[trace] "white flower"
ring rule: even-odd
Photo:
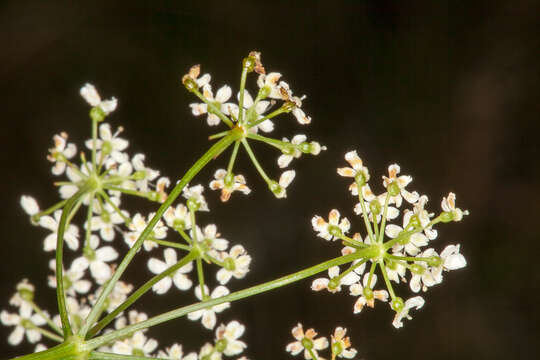
[[[413,207],[413,212],[406,212],[404,215],[404,221],[406,216],[409,222],[411,215],[416,215],[420,221],[420,225],[424,228],[424,232],[429,240],[434,240],[437,236],[437,231],[431,228],[431,226],[427,227],[431,220],[434,215],[433,213],[429,213],[428,211],[424,209],[428,201],[428,198],[425,194],[419,197],[417,204],[416,202]]]
[[[338,174],[345,177],[349,177],[356,178],[361,177],[362,183],[367,183],[370,178],[368,168],[363,165],[363,162],[354,149],[354,151],[350,151],[345,154],[345,159],[352,167],[345,167],[337,169]],[[354,187],[357,188],[356,181],[352,184],[356,185]]]
[[[58,210],[54,212],[54,218],[47,215],[40,217],[39,221],[39,225],[43,227],[48,229],[53,232],[47,236],[44,241],[44,251],[51,251],[56,250],[57,239],[58,235],[58,228],[62,212],[62,210]],[[79,231],[77,226],[73,224],[69,224],[64,233],[64,240],[68,247],[73,250],[77,250],[79,246]]]
[[[202,232],[198,226],[196,228],[196,233],[194,233],[194,229],[191,229],[190,233],[190,237],[194,240],[196,239],[198,242],[204,244],[206,248],[210,251],[225,251],[228,247],[228,243],[229,243],[226,239],[220,238],[221,234],[217,230],[217,226],[214,224],[210,224],[205,227]]]
[[[454,193],[450,192],[448,196],[449,197],[443,197],[441,204],[443,211],[451,213],[453,216],[453,221],[461,221],[464,215],[468,215],[470,213],[466,210],[462,210],[459,208],[455,207],[456,196]]]
[[[106,311],[109,312],[113,311],[117,307],[126,300],[127,296],[133,289],[133,285],[126,283],[122,281],[118,281],[109,295],[106,302],[107,306]],[[99,295],[101,294],[102,289],[101,287],[96,290],[94,294],[90,295],[89,298],[91,304],[95,304]]]
[[[366,305],[373,308],[375,304],[375,299],[386,302],[388,299],[388,292],[385,290],[380,290],[368,291],[373,289],[375,285],[378,277],[374,274],[371,280],[370,286],[368,286],[369,274],[370,273],[366,273],[363,278],[362,284],[356,283],[350,286],[349,290],[351,295],[355,296],[359,296],[353,307],[353,311],[355,314],[361,312],[364,306]]]
[[[110,279],[112,272],[111,267],[106,263],[117,259],[118,255],[117,251],[112,246],[105,246],[98,249],[99,243],[99,237],[91,234],[88,246],[83,250],[83,256],[77,258],[72,262],[72,270],[83,272],[89,268],[91,275],[96,281],[97,284],[103,284]]]
[[[158,294],[163,294],[168,291],[173,283],[179,290],[187,290],[192,286],[192,282],[185,274],[191,271],[193,266],[191,261],[168,276],[162,279],[151,288]],[[148,267],[152,273],[159,274],[177,263],[177,255],[175,250],[171,248],[166,248],[164,251],[164,256],[165,262],[162,261],[155,258],[150,258],[148,262]]]
[[[407,253],[413,256],[417,255],[420,251],[420,248],[426,246],[429,241],[426,235],[422,233],[417,232],[409,235],[408,241],[404,246],[398,243],[393,246],[393,251],[398,252],[404,249],[406,253]],[[388,237],[393,239],[397,237],[405,231],[404,228],[406,228],[409,223],[410,217],[409,213],[406,212],[403,217],[403,228],[397,225],[391,224],[387,225],[385,229],[385,233]],[[405,229],[410,231],[410,228]]]
[[[218,360],[222,360],[222,353],[216,350],[214,346],[213,345],[209,343],[205,343],[200,349],[198,359]]]
[[[70,321],[72,325],[74,331],[79,330],[79,327],[90,312],[91,308],[81,300],[81,305],[75,297],[68,296],[66,299],[66,306]],[[53,322],[60,328],[62,328],[62,323],[60,315],[56,315],[53,319]]]
[[[352,359],[357,354],[357,350],[353,348],[350,348],[351,345],[349,337],[345,337],[347,330],[346,328],[338,327],[334,330],[334,334],[331,337],[332,350],[334,353],[334,348],[339,349],[339,352],[335,354],[339,357],[347,358],[348,359]]]
[[[169,207],[163,216],[168,226],[178,231],[179,230],[183,231],[191,229],[191,220],[189,211],[185,205],[180,203],[175,207]]]
[[[14,326],[13,330],[7,339],[9,344],[14,346],[20,344],[25,334],[30,343],[37,343],[41,338],[41,333],[33,327],[45,325],[46,321],[40,314],[33,314],[33,309],[29,303],[22,303],[19,309],[19,314],[14,314],[3,311],[0,314],[0,322],[6,326]]]
[[[40,212],[39,206],[36,201],[34,197],[26,195],[22,195],[20,200],[20,204],[23,209],[27,214],[31,216],[35,215]]]
[[[311,289],[315,291],[319,291],[325,289],[332,293],[336,292],[341,291],[341,285],[349,286],[361,279],[358,273],[362,274],[365,268],[365,264],[363,264],[346,275],[336,284],[332,284],[331,281],[338,276],[339,276],[340,270],[339,266],[334,266],[329,268],[328,271],[329,278],[321,278],[315,279],[312,283]]]
[[[415,191],[411,193],[404,188],[412,181],[412,177],[407,175],[397,176],[400,172],[400,166],[397,164],[393,164],[388,167],[389,177],[383,176],[383,184],[387,189],[389,185],[394,184],[398,187],[399,193],[396,195],[390,197],[390,203],[395,203],[397,207],[400,207],[402,202],[402,198],[405,198],[409,203],[414,204],[419,198],[419,194]]]
[[[249,266],[251,262],[251,257],[247,254],[245,249],[240,245],[235,245],[230,249],[229,253],[223,252],[220,253],[220,260],[225,263],[225,267],[221,268],[216,275],[218,281],[223,285],[227,283],[233,276],[238,279],[244,278],[249,271]]]
[[[165,351],[161,350],[157,353],[159,358],[164,358],[174,360],[197,360],[197,355],[194,351],[184,356],[182,348],[182,345],[177,344],[176,343],[171,346],[172,347],[167,347]]]
[[[225,348],[222,352],[227,356],[232,356],[240,354],[247,346],[244,342],[238,340],[243,334],[245,330],[245,326],[235,320],[230,322],[226,326],[222,323],[216,330],[216,341],[225,340],[226,344]]]
[[[99,137],[101,138],[95,140],[95,145],[93,139],[90,139],[85,142],[87,148],[92,149],[94,148],[99,151],[97,158],[103,158],[106,156],[110,156],[115,162],[120,164],[128,161],[129,159],[127,154],[123,152],[128,146],[129,142],[127,140],[117,137],[123,131],[123,127],[119,127],[115,133],[113,134],[109,123],[102,123],[99,128]]]
[[[204,187],[201,185],[196,185],[191,187],[186,186],[183,190],[183,196],[189,201],[193,202],[196,206],[198,211],[209,211],[207,203],[203,195]]]
[[[441,253],[441,258],[443,261],[442,265],[443,265],[444,270],[456,270],[465,267],[467,264],[466,260],[462,254],[460,254],[460,244],[456,245],[448,245]]]
[[[54,147],[50,148],[47,157],[49,161],[54,163],[54,166],[52,168],[52,173],[55,175],[61,175],[65,171],[66,167],[66,160],[70,159],[76,155],[77,149],[74,143],[67,143],[68,134],[62,131],[61,133],[53,136]]]
[[[74,297],[77,293],[81,294],[85,294],[89,291],[92,286],[92,282],[88,280],[82,279],[85,273],[78,268],[73,262],[69,269],[63,271],[64,283],[64,291],[69,295]],[[55,275],[48,275],[48,283],[51,288],[56,288],[57,284],[56,277]],[[56,273],[56,260],[52,258],[49,262],[49,268]]]
[[[29,282],[28,279],[23,279],[17,284],[16,288],[17,292],[10,298],[9,303],[14,306],[19,307],[24,303],[33,298],[34,296],[35,289],[34,285]]]
[[[296,146],[290,146],[290,153],[285,153],[279,156],[277,163],[280,168],[284,168],[288,166],[293,159],[294,158],[298,158],[302,155],[302,151]],[[307,140],[306,136],[302,134],[294,136],[290,142],[293,145],[299,145],[303,143]],[[288,138],[283,138],[283,142],[289,142]]]
[[[267,87],[270,89],[268,97],[274,99],[282,99],[282,95],[278,83],[282,75],[276,72],[272,72],[267,74],[260,74],[257,81],[259,88]]]
[[[200,65],[196,65],[192,66],[189,71],[188,74],[184,75],[183,79],[182,79],[185,84],[186,77],[187,78],[191,78],[197,85],[199,89],[210,82],[211,78],[210,74],[205,74],[199,77],[200,73]]]
[[[145,166],[144,164],[145,156],[144,154],[136,154],[131,161],[134,169],[137,173],[145,175],[142,179],[136,180],[136,185],[138,189],[142,192],[149,192],[148,182],[153,180],[157,178],[160,174],[158,170],[155,170]]]
[[[217,320],[216,313],[219,313],[226,309],[230,307],[230,303],[226,302],[212,307],[211,308],[199,310],[188,314],[188,318],[191,320],[196,320],[200,319],[204,327],[208,329],[213,329],[215,326]],[[210,298],[215,299],[222,297],[229,294],[229,290],[223,286],[219,286],[214,289],[210,295]],[[198,299],[202,301],[203,300],[200,286],[195,287],[195,294]],[[204,288],[205,290],[205,294],[209,295],[209,289],[205,284]]]
[[[304,351],[304,359],[312,359],[311,355],[307,349],[304,349],[304,344],[306,342],[311,343],[313,347],[312,348],[313,353],[318,357],[318,350],[322,350],[328,347],[329,344],[327,338],[321,337],[314,339],[317,334],[313,328],[308,329],[304,334],[302,323],[298,323],[298,325],[292,329],[292,335],[297,341],[289,343],[286,347],[286,351],[291,353],[291,355],[295,356],[299,354],[303,349]]]
[[[327,222],[321,217],[317,215],[312,218],[312,225],[314,230],[318,232],[318,236],[323,238],[329,241],[332,240],[337,240],[339,235],[343,234],[348,232],[350,228],[350,223],[348,219],[344,217],[340,223],[340,212],[336,209],[332,209],[329,214],[329,222]]]
[[[159,343],[154,339],[147,339],[142,331],[137,331],[129,337],[121,341],[116,341],[112,347],[114,354],[127,355],[139,355],[150,356],[156,349]]]
[[[206,84],[202,87],[203,92],[203,96],[211,103],[217,107],[220,111],[225,112],[227,107],[233,104],[226,104],[226,102],[231,96],[232,91],[230,87],[226,85],[220,88],[217,92],[215,98],[214,96],[210,84]],[[208,113],[207,122],[210,126],[214,126],[219,124],[221,120],[217,115],[208,111],[208,105],[205,103],[193,103],[189,105],[192,109],[192,113],[196,116]]]
[[[250,193],[251,189],[246,185],[246,181],[243,175],[236,175],[231,178],[231,184],[225,184],[227,173],[226,169],[219,169],[214,173],[215,180],[212,180],[209,185],[212,190],[221,190],[221,196],[220,198],[222,202],[228,201],[231,195],[235,191],[239,191],[246,195]]]
[[[117,100],[114,96],[109,100],[102,100],[95,87],[87,82],[80,90],[81,95],[90,105],[94,107],[98,107],[107,115],[116,109],[117,105]]]
[[[254,104],[254,100],[247,90],[244,90],[243,115],[244,119],[249,125],[261,119],[268,108],[271,102],[263,100],[258,102],[253,109],[252,107]],[[267,119],[257,125],[250,128],[249,131],[253,133],[257,133],[259,128],[266,133],[273,131],[274,125],[271,120]],[[239,106],[235,104],[227,104],[224,113],[231,116],[235,119],[239,119]],[[240,92],[237,95],[238,100],[240,97]],[[249,111],[250,107],[253,110]]]
[[[124,238],[125,242],[131,247],[132,247],[140,236],[140,235],[147,225],[147,222],[141,214],[137,213],[132,219],[129,225],[131,232],[125,233]],[[160,239],[164,239],[167,234],[167,228],[160,219],[156,224],[149,237],[149,238]],[[156,247],[159,247],[157,243],[151,240],[146,240],[143,242],[143,246],[146,251],[149,251]],[[154,213],[150,213],[148,216],[148,222],[154,217]]]
[[[412,317],[408,315],[410,309],[414,308],[418,310],[423,306],[425,302],[423,298],[419,296],[417,296],[407,300],[404,305],[401,311],[396,312],[392,325],[397,328],[401,328],[403,325],[402,318],[412,319]]]
[[[102,206],[104,207],[98,206],[93,207],[99,215],[92,217],[90,222],[90,226],[92,231],[98,231],[101,238],[106,241],[110,241],[114,240],[116,232],[115,227],[120,224],[124,223],[124,219],[108,202]],[[111,197],[111,202],[114,203],[117,208],[120,204],[120,198],[116,197]],[[126,210],[121,210],[124,217],[129,218],[129,214]]]
[[[296,174],[294,170],[287,170],[281,174],[277,188],[277,189],[273,190],[274,194],[277,198],[286,198],[287,194],[286,193],[286,189],[291,183],[295,177],[295,173]]]

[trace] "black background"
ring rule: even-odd
[[[302,127],[290,116],[279,121],[274,136],[281,137],[303,132],[329,146],[320,157],[306,157],[292,163],[298,173],[285,202],[274,199],[243,153],[236,168],[245,175],[255,192],[247,197],[234,195],[228,204],[219,203],[217,194],[207,194],[212,212],[202,218],[203,223],[215,222],[225,238],[245,246],[254,259],[247,279],[229,283],[233,291],[280,276],[325,260],[338,254],[338,246],[316,237],[309,222],[313,214],[325,215],[334,207],[353,220],[353,231],[362,231],[361,222],[352,212],[353,201],[347,191],[348,181],[338,177],[334,168],[344,165],[343,153],[356,148],[371,170],[374,189],[381,191],[378,181],[389,163],[399,162],[404,173],[414,175],[414,188],[430,196],[432,209],[438,211],[440,198],[452,190],[458,194],[458,205],[473,213],[461,223],[441,226],[435,248],[459,242],[469,262],[468,268],[445,275],[445,282],[426,293],[426,306],[398,331],[391,326],[392,313],[384,303],[353,316],[354,297],[309,291],[310,280],[236,303],[218,318],[222,321],[237,319],[246,324],[249,359],[289,359],[283,348],[292,340],[290,329],[299,321],[327,336],[338,325],[347,327],[361,359],[477,359],[536,358],[538,351],[538,224],[539,199],[538,100],[539,3],[525,0],[513,2],[497,1],[263,1],[255,2],[225,1],[123,1],[109,2],[3,1],[0,5],[0,60],[2,197],[1,308],[5,310],[16,283],[25,276],[38,285],[37,302],[54,310],[55,294],[46,284],[49,257],[41,249],[46,230],[31,226],[17,203],[21,194],[34,194],[43,207],[58,200],[46,156],[53,134],[65,129],[79,146],[89,135],[88,107],[77,93],[81,85],[88,81],[96,85],[103,97],[118,96],[119,108],[109,119],[113,126],[124,125],[132,154],[144,151],[149,165],[176,180],[209,145],[206,136],[217,131],[191,115],[188,104],[196,100],[180,86],[180,78],[192,64],[201,63],[204,72],[212,73],[214,88],[226,83],[237,91],[241,60],[250,50],[260,50],[267,71],[280,71],[296,93],[309,95],[303,109],[314,118],[310,127]],[[188,352],[196,350],[215,336],[189,320],[178,320],[151,330],[163,348],[178,340]],[[147,296],[135,307],[151,314],[192,302],[192,294],[172,292],[166,297]],[[143,256],[127,270],[126,278],[138,284],[150,275]],[[256,145],[258,157],[272,176],[277,177],[276,152]],[[7,359],[34,347],[8,347],[6,339],[10,329],[0,327],[0,354]],[[224,156],[202,172],[193,183],[207,183],[216,168],[227,164]],[[146,213],[157,206],[139,202]],[[247,81],[254,90],[254,76]]]

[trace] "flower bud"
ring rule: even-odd
[[[400,195],[400,189],[398,184],[394,181],[390,183],[387,188],[390,195],[391,196],[397,196],[399,193]]]
[[[428,265],[433,267],[437,267],[441,266],[442,262],[442,258],[438,256],[432,256],[430,257],[429,257],[427,261],[426,261]]]
[[[401,297],[397,297],[391,301],[391,306],[394,311],[399,312],[403,309],[405,304],[404,303],[403,299]]]
[[[198,89],[198,86],[196,82],[193,78],[188,75],[184,75],[182,79],[182,82],[184,86],[188,91],[193,92]]]
[[[426,269],[422,266],[418,264],[411,264],[410,266],[410,270],[413,274],[420,275],[424,274],[425,270]]]
[[[341,341],[335,341],[331,346],[331,350],[333,355],[337,356],[341,354],[343,351],[343,347],[341,343]]]
[[[106,116],[105,112],[98,106],[94,106],[90,111],[90,117],[93,121],[98,122],[100,122],[104,120]]]
[[[222,353],[227,347],[227,339],[223,338],[219,340],[215,343],[215,350],[218,352]]]
[[[449,212],[442,212],[440,216],[440,218],[443,223],[447,223],[453,221],[454,219],[454,215],[452,212],[448,211]]]
[[[378,199],[373,199],[369,204],[369,208],[372,214],[373,213],[374,215],[378,215],[381,213],[382,209],[382,207]]]
[[[328,288],[330,291],[334,291],[337,290],[340,285],[340,281],[338,277],[334,277],[330,279],[328,284]]]

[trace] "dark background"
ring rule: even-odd
[[[211,1],[189,2],[156,1],[84,2],[3,1],[0,5],[0,59],[2,198],[1,222],[3,237],[0,277],[2,296],[0,308],[5,309],[16,283],[25,276],[38,285],[37,302],[52,310],[55,305],[55,293],[46,286],[47,262],[52,255],[41,252],[45,230],[31,226],[18,204],[20,194],[35,194],[43,207],[57,200],[46,156],[53,134],[65,129],[79,146],[89,134],[88,108],[77,92],[87,80],[97,86],[103,97],[118,96],[120,105],[109,122],[126,127],[124,136],[130,140],[130,153],[145,152],[148,164],[176,180],[209,145],[206,137],[217,130],[208,128],[203,118],[193,118],[187,105],[195,99],[180,86],[180,77],[196,62],[213,75],[214,89],[227,82],[237,91],[241,59],[251,50],[260,50],[267,70],[281,72],[297,94],[307,93],[304,110],[314,118],[311,127],[301,127],[292,118],[280,120],[273,135],[279,137],[304,132],[330,147],[323,155],[293,161],[297,174],[286,202],[274,199],[242,153],[237,167],[256,191],[248,197],[234,195],[231,202],[222,205],[215,194],[207,194],[212,212],[202,222],[215,222],[225,238],[244,245],[253,257],[252,270],[244,281],[232,281],[229,288],[236,290],[301,269],[337,255],[339,247],[314,236],[309,219],[336,207],[353,220],[353,231],[362,231],[360,220],[351,213],[354,202],[347,191],[348,182],[337,176],[334,168],[344,165],[343,153],[356,148],[371,169],[374,189],[381,190],[377,183],[389,163],[399,162],[404,173],[414,175],[414,188],[430,196],[431,209],[438,212],[440,199],[450,191],[458,193],[458,205],[473,213],[461,223],[441,226],[435,248],[459,242],[469,262],[468,268],[445,275],[445,282],[426,293],[426,305],[399,331],[390,326],[393,314],[384,303],[353,316],[354,297],[310,292],[310,280],[239,302],[219,317],[222,322],[237,318],[246,324],[249,359],[289,359],[283,348],[292,340],[290,329],[299,321],[327,336],[338,325],[347,327],[360,357],[367,359],[533,359],[540,355],[538,348],[538,218],[539,203],[538,98],[539,3],[535,1],[293,1],[243,2]],[[150,330],[163,347],[179,340],[189,352],[215,337],[196,323],[181,319]],[[146,296],[136,308],[152,314],[192,302],[192,295],[172,291],[169,297]],[[9,329],[0,327],[0,357],[12,357],[34,347],[8,347],[6,339]],[[257,155],[271,175],[277,176],[276,153],[258,145]],[[129,267],[126,277],[137,284],[150,275],[143,259]],[[216,168],[226,166],[224,157],[204,170],[193,183],[207,183]],[[141,202],[145,212],[157,208]]]

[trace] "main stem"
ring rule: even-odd
[[[106,299],[113,289],[120,277],[144,242],[148,237],[155,226],[165,212],[181,193],[184,188],[203,167],[212,159],[219,154],[240,136],[237,132],[233,131],[213,145],[185,174],[182,178],[172,190],[167,198],[159,208],[155,214],[132,247],[127,253],[115,272],[102,291],[98,299],[84,323],[78,335],[84,338],[101,313],[103,307]]]

